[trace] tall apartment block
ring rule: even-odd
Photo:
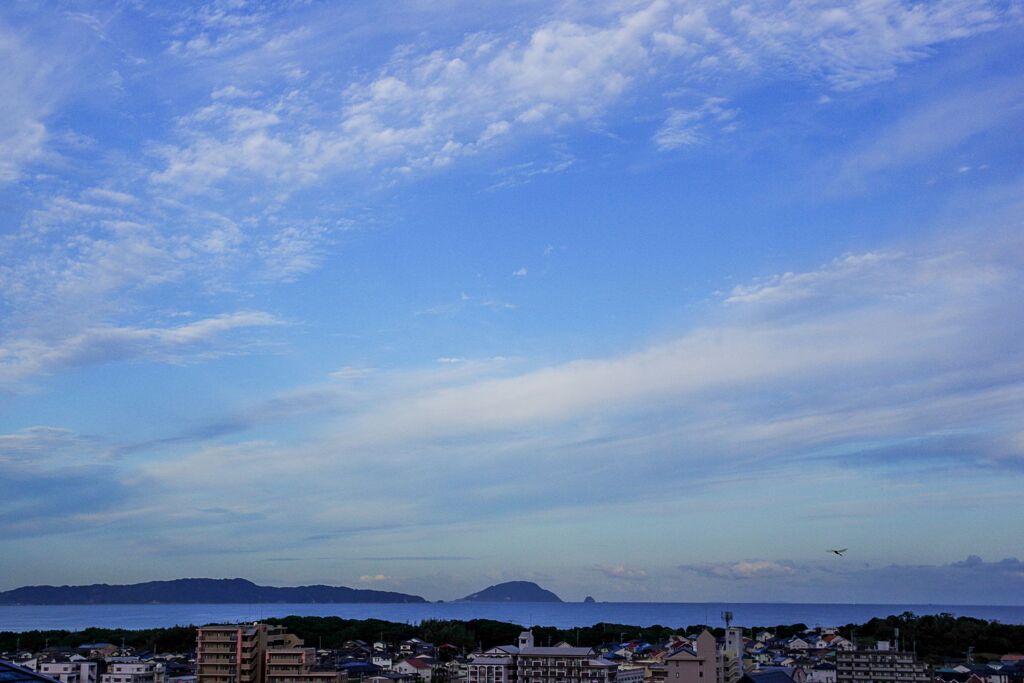
[[[259,623],[248,625],[229,625],[207,626],[198,629],[197,638],[196,667],[197,683],[342,683],[344,676],[341,672],[320,672],[311,670],[316,662],[315,651],[310,648],[302,648],[302,640],[281,628]]]
[[[836,683],[931,683],[931,672],[926,664],[918,662],[914,653],[891,649],[888,642],[879,642],[877,649],[871,650],[854,650],[845,652],[839,651],[836,655]]]
[[[725,629],[725,636],[723,646],[721,650],[721,658],[723,671],[722,676],[724,683],[738,683],[744,674],[743,665],[744,644],[741,628],[730,627]]]
[[[267,626],[263,624],[235,625],[207,626],[199,628],[197,634],[196,667],[197,683],[264,683],[262,667],[265,656],[267,636]]]

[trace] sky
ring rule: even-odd
[[[570,600],[1020,603],[1024,588],[1024,246],[1024,6],[1018,1],[776,0],[410,1],[12,2],[0,8],[0,590],[31,584],[122,583],[189,576],[242,577],[271,586],[328,583],[453,599],[506,579],[533,580]]]

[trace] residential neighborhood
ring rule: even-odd
[[[39,651],[17,650],[0,653],[0,659],[11,673],[3,681],[24,677],[24,683],[725,683],[1024,683],[1024,656],[1012,652],[995,661],[975,662],[969,652],[960,660],[933,667],[919,660],[912,648],[898,642],[853,643],[834,628],[816,627],[780,638],[768,630],[750,631],[733,627],[716,636],[710,630],[670,636],[662,642],[624,641],[589,647],[566,642],[539,643],[532,630],[523,630],[515,642],[467,651],[449,643],[431,643],[415,637],[397,642],[350,640],[335,648],[314,647],[277,625],[254,623],[203,626],[196,630],[196,648],[188,652],[155,652],[109,643],[88,643],[78,647],[48,646]]]

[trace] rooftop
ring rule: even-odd
[[[4,660],[0,660],[0,683],[59,683],[54,678],[38,673]]]
[[[520,655],[527,656],[555,656],[578,657],[589,657],[595,654],[592,648],[584,647],[526,647],[520,649]]]

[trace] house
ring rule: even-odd
[[[806,640],[798,636],[794,636],[786,641],[785,642],[785,647],[790,650],[807,650],[812,649],[810,643]]]
[[[433,660],[429,660],[418,657],[410,657],[392,665],[391,670],[396,673],[415,677],[425,683],[430,683],[433,673],[434,667]]]
[[[415,637],[401,642],[399,646],[399,651],[401,655],[406,656],[431,652],[435,649],[433,644]]]
[[[835,665],[828,663],[820,663],[813,666],[807,674],[807,683],[836,683],[836,669]]]

